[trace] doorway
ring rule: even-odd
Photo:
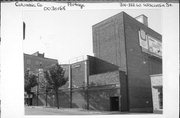
[[[119,97],[117,96],[113,97],[110,97],[110,111],[119,111]]]

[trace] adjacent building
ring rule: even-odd
[[[27,103],[27,99],[30,99],[28,104],[30,105],[34,105],[37,104],[38,106],[37,98],[41,99],[40,96],[41,90],[42,92],[41,88],[41,84],[40,83],[44,82],[44,75],[43,71],[52,66],[58,63],[58,60],[49,58],[46,58],[44,53],[42,54],[38,52],[36,52],[32,54],[24,54],[24,72],[29,71],[29,72],[34,74],[38,76],[37,81],[39,83],[38,86],[33,87],[31,91],[33,93],[28,96],[25,91],[25,103]],[[35,99],[36,97],[36,101]]]
[[[38,74],[39,70],[45,69],[53,65],[58,63],[58,60],[56,59],[46,58],[44,53],[42,54],[38,52],[36,52],[30,55],[31,54],[24,54],[24,71],[28,70],[36,74],[37,72]]]
[[[119,71],[117,66],[95,57],[91,56],[86,56],[86,58],[84,58],[84,60],[74,63],[70,65],[69,80],[70,95],[71,99],[70,104],[72,108],[78,108],[78,107],[92,110],[111,111],[120,111],[122,110],[121,106],[122,102],[121,94],[123,89],[120,88],[124,87],[119,84],[125,79],[125,74],[123,71]]]

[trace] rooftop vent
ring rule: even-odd
[[[137,20],[147,26],[148,26],[148,17],[143,14],[141,15],[140,15],[134,18]]]

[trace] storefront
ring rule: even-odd
[[[156,112],[162,112],[163,106],[163,91],[162,80],[162,76],[161,74],[157,74],[155,75],[151,75],[150,78],[151,76],[151,81],[152,95],[153,99],[152,97],[153,101],[153,111]]]

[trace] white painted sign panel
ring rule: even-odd
[[[148,37],[149,48],[149,52],[153,53],[159,56],[162,56],[162,46],[161,42],[154,38],[150,36],[146,36]]]
[[[147,34],[146,33],[144,30],[140,29],[139,34],[139,41],[140,45],[142,48],[144,52],[151,54],[158,57],[162,57],[162,45],[161,41],[160,41],[157,39]]]
[[[139,33],[139,38],[140,46],[143,48],[148,49],[148,42],[146,36],[146,34],[144,30],[140,30]]]

